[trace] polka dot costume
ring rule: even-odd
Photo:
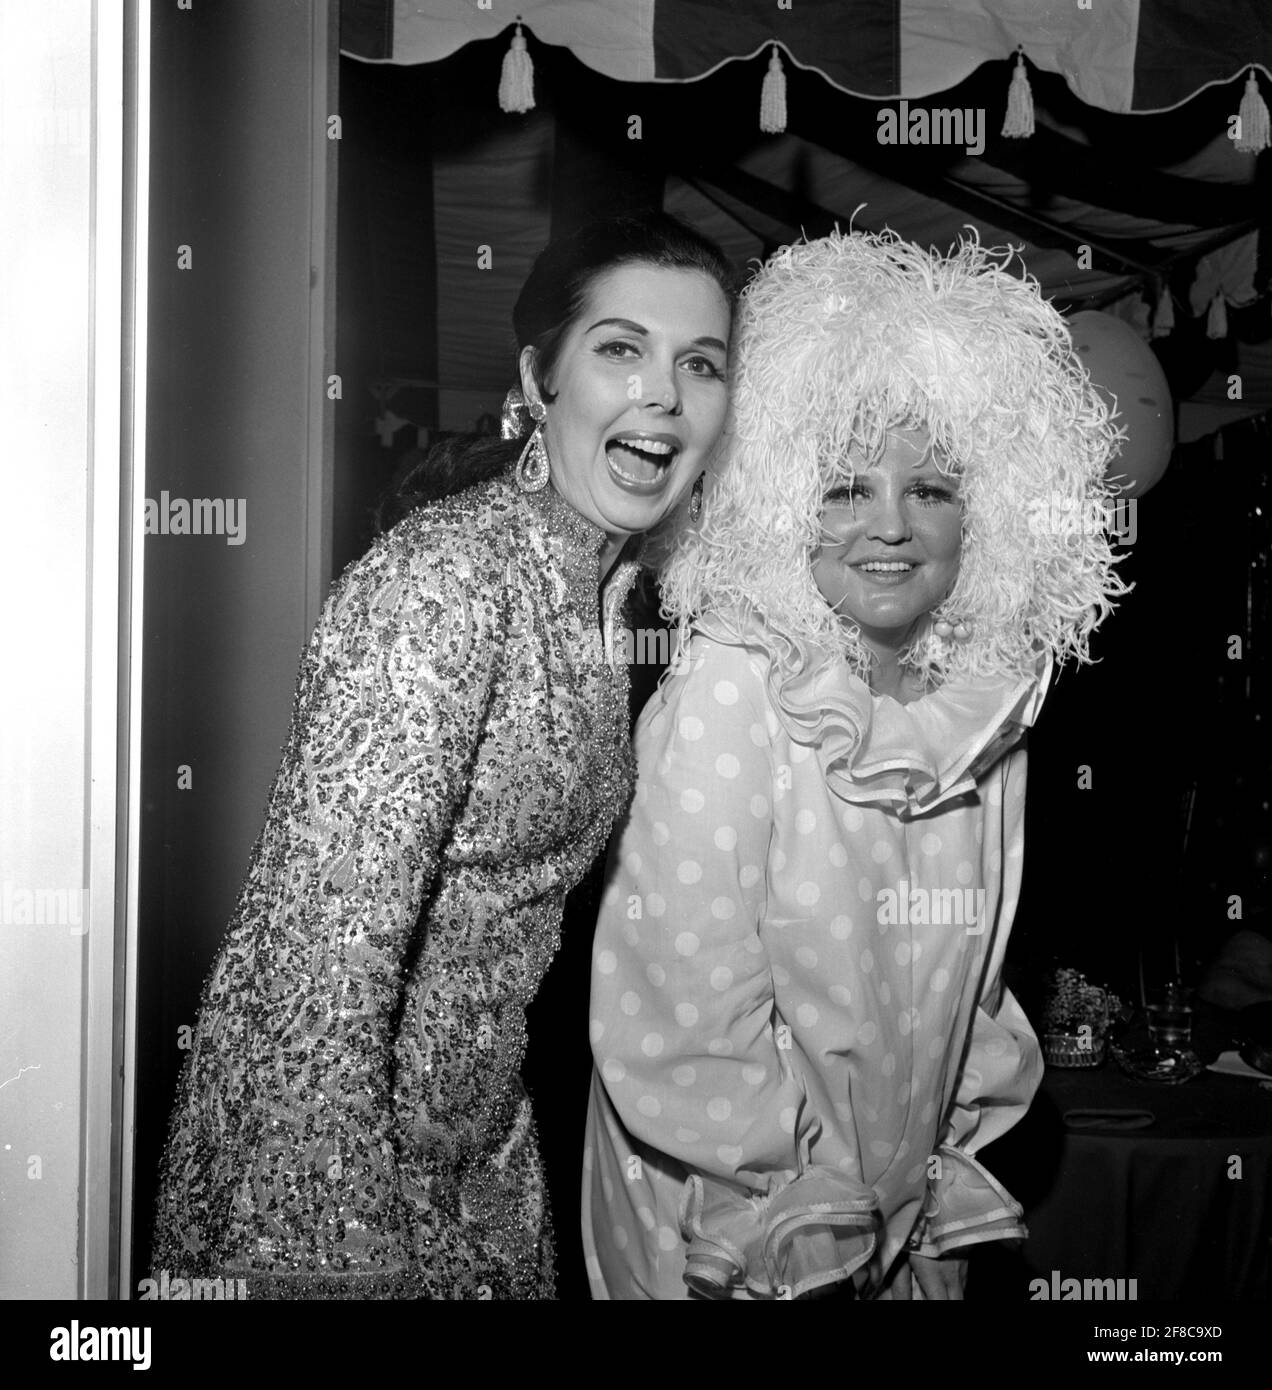
[[[630,816],[615,844],[596,934],[590,1017],[595,1064],[585,1155],[582,1232],[593,1295],[601,1299],[792,1298],[849,1278],[868,1296],[903,1247],[933,1255],[976,1242],[1023,1234],[1019,1206],[971,1156],[1021,1118],[1042,1076],[1037,1039],[1000,975],[1022,875],[1026,754],[1021,739],[1046,694],[1049,664],[1034,679],[948,686],[908,705],[874,695],[846,670],[792,673],[752,635],[705,627],[642,714],[637,729],[638,785]]]

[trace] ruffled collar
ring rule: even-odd
[[[773,712],[792,740],[813,749],[831,792],[847,803],[885,805],[903,816],[924,813],[975,788],[976,779],[1017,744],[1036,719],[1049,686],[1053,665],[1050,653],[1040,654],[1036,670],[1027,676],[952,681],[906,705],[889,696],[877,695],[842,662],[832,663],[753,618],[739,622],[715,615],[699,620],[694,627],[712,640],[751,651],[761,658]]]

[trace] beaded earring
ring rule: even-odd
[[[526,432],[526,421],[527,405],[521,390],[514,387],[506,393],[501,412],[501,438],[506,441],[522,438]]]
[[[699,475],[692,488],[689,505],[689,516],[692,522],[696,522],[700,519],[703,508],[703,496],[705,473]]]
[[[933,631],[938,637],[947,638],[952,636],[959,641],[968,641],[971,636],[971,628],[966,622],[959,620],[953,623],[945,619],[940,619],[933,624]]]
[[[524,492],[539,492],[548,485],[550,474],[550,461],[543,436],[543,423],[546,417],[546,409],[541,401],[531,401],[528,408],[536,424],[516,464],[515,479],[518,487]]]

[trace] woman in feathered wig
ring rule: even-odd
[[[595,941],[591,1025],[595,1064],[585,1158],[584,1245],[597,1298],[798,1298],[842,1284],[858,1297],[962,1297],[965,1247],[1024,1235],[1020,1206],[973,1156],[1023,1115],[1042,1075],[1037,1039],[1001,976],[1022,877],[1026,729],[1035,719],[1056,663],[1088,660],[1088,638],[1122,592],[1104,523],[1112,491],[1104,476],[1120,434],[1075,356],[1065,324],[1032,282],[970,238],[945,258],[886,235],[841,234],[780,250],[743,293],[728,444],[690,523],[672,538],[661,574],[666,607],[681,629],[680,657],[638,721],[638,793],[614,854]]]

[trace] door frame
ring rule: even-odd
[[[132,1262],[136,1149],[141,749],[147,386],[151,91],[151,0],[124,0],[123,20],[109,0],[92,0],[95,188],[93,201],[94,403],[90,444],[92,657],[88,684],[92,836],[87,875],[89,922],[113,924],[113,931],[91,930],[87,942],[79,1239],[79,1296],[90,1300],[135,1298],[136,1280]],[[310,303],[307,438],[305,597],[310,625],[316,620],[332,575],[333,408],[325,385],[335,363],[337,143],[328,139],[328,115],[337,113],[340,0],[316,0],[311,31],[313,137],[310,152]]]

